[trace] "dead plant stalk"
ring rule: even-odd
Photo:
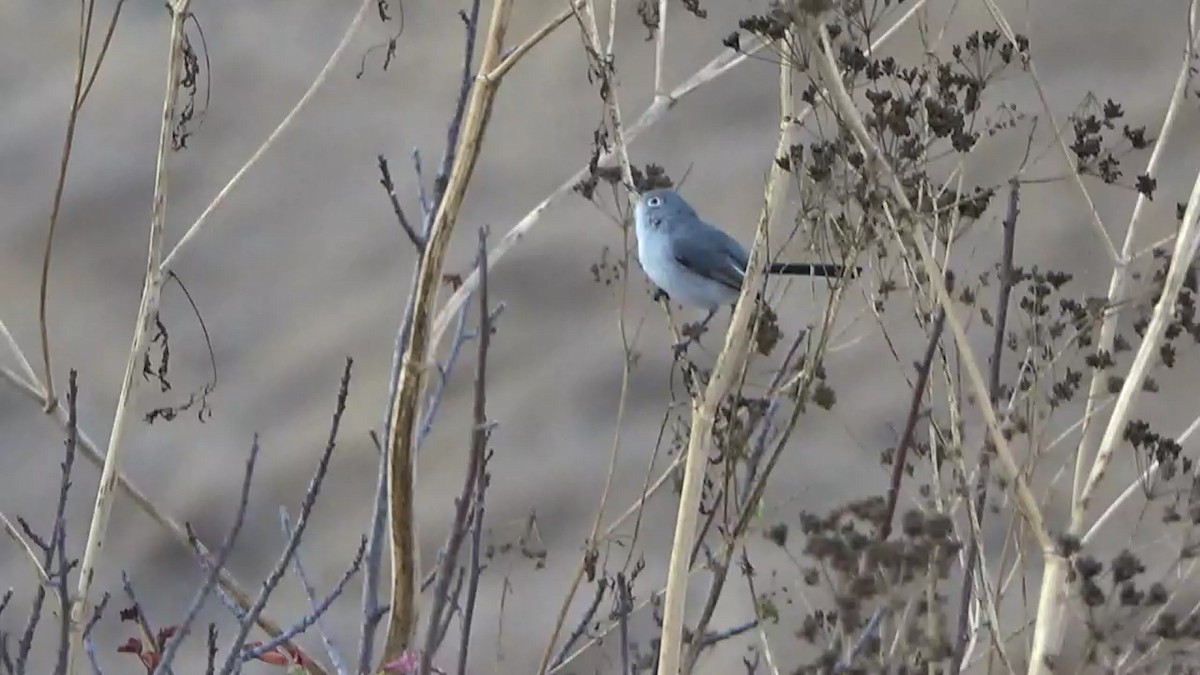
[[[661,675],[679,674],[689,562],[696,535],[696,524],[705,472],[712,443],[712,428],[718,407],[748,358],[750,339],[750,318],[755,306],[754,296],[765,267],[765,241],[772,215],[777,212],[786,188],[786,174],[778,162],[772,162],[764,196],[764,207],[759,220],[740,294],[711,378],[702,396],[692,401],[692,417],[684,470],[684,476],[669,565],[663,613],[663,622],[657,672]],[[793,72],[788,60],[782,60],[779,75],[780,123],[779,141],[775,156],[784,156],[789,148],[793,106],[792,90]],[[782,42],[786,45],[793,36],[790,28]]]
[[[132,345],[128,356],[109,441],[103,465],[90,527],[79,571],[77,593],[71,607],[71,664],[81,650],[83,626],[89,609],[88,598],[100,552],[103,546],[111,512],[128,414],[134,402],[138,372],[159,302],[164,275],[159,268],[165,229],[168,176],[166,166],[182,69],[183,24],[186,19],[190,0],[176,0],[170,7],[172,15],[167,63],[167,75],[156,160],[155,182],[146,271],[140,304],[135,323]]]
[[[479,154],[495,95],[501,80],[478,75],[472,90],[455,161],[421,259],[412,317],[410,339],[402,359],[400,377],[395,397],[391,402],[391,427],[387,430],[389,527],[392,569],[391,602],[382,657],[384,664],[398,658],[412,644],[418,616],[416,605],[418,552],[414,513],[415,467],[414,441],[429,354],[430,321],[452,232]],[[489,73],[498,65],[513,0],[495,0],[478,72]]]

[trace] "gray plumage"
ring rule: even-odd
[[[748,253],[740,243],[722,230],[703,221],[686,201],[672,189],[650,190],[640,196],[634,211],[639,262],[651,281],[678,303],[707,309],[711,315],[721,306],[732,304],[738,296],[748,262]],[[843,266],[830,264],[777,263],[769,266],[768,273],[825,276],[841,276],[844,271]]]

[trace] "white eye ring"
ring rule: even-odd
[[[648,198],[646,202],[648,206],[653,207],[659,207],[662,203],[662,199],[657,196],[653,196]]]

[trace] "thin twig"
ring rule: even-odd
[[[317,600],[315,589],[307,574],[299,551],[294,558],[294,565],[299,579],[304,589],[310,605],[309,615],[321,638],[334,671],[341,675],[349,672],[342,657],[335,647],[320,617],[336,598],[341,596],[348,582],[361,569],[366,547],[366,538],[363,536],[353,560],[332,592],[322,601]],[[281,528],[285,537],[290,537],[292,527],[286,508],[280,507]],[[259,649],[265,652],[282,644],[285,640],[282,635]]]
[[[132,618],[140,631],[143,643],[151,649],[158,649],[158,643],[144,604],[139,601],[131,577],[127,572],[122,571],[122,588],[129,600],[132,611]],[[165,667],[164,672],[169,674],[171,671],[169,665]]]
[[[196,592],[183,620],[162,650],[162,657],[154,671],[155,674],[168,672],[181,645],[186,638],[207,598],[216,586],[219,572],[225,565],[243,525],[248,506],[250,491],[260,447],[257,434],[255,434],[247,458],[237,505],[231,527],[215,556],[209,563],[209,570],[206,578]]]
[[[463,346],[468,342],[469,335],[466,330],[469,306],[465,305],[460,312],[454,336],[445,363],[438,366],[439,376],[435,386],[427,398],[424,414],[419,429],[416,445],[418,452],[433,429],[447,386],[450,374],[454,369],[461,354]]]
[[[0,510],[0,520],[6,533],[18,546],[25,554],[25,558],[31,565],[40,585],[50,587],[52,582],[49,575],[37,557],[32,545],[4,513]]]
[[[472,516],[470,528],[471,546],[467,588],[467,597],[463,612],[458,664],[459,675],[465,675],[467,667],[467,658],[479,582],[482,571],[481,556],[481,542],[485,505],[485,497],[489,479],[487,468],[489,457],[485,447],[487,441],[485,399],[485,363],[493,320],[488,305],[486,229],[481,228],[479,235],[480,242],[478,255],[481,277],[480,291],[479,344],[476,384],[476,404],[472,437],[472,456],[477,451],[474,443],[478,442],[480,455],[474,477],[472,503]]]
[[[1013,260],[1013,252],[1018,214],[1020,182],[1014,177],[1010,182],[1008,209],[1003,224],[1003,245],[1000,266],[1000,289],[998,295],[992,353],[990,363],[989,381],[990,405],[997,405],[999,395],[1001,363],[1006,336],[1008,309],[1012,289],[1016,282]],[[983,533],[981,529],[970,538],[960,594],[960,603],[954,652],[950,667],[952,675],[957,675],[961,670],[969,632],[969,613],[974,585],[973,579]],[[985,448],[980,457],[979,475],[976,483],[975,511],[981,528],[984,519],[991,464],[990,450]]]
[[[293,558],[293,562],[297,567],[297,571],[310,603],[310,611],[280,635],[265,643],[244,650],[242,661],[253,660],[280,647],[312,626],[316,625],[333,664],[335,672],[342,673],[348,672],[321,623],[320,619],[336,599],[342,595],[349,582],[361,567],[366,547],[366,539],[362,538],[352,561],[335,586],[324,598],[318,601],[312,585],[298,563],[301,557],[297,554]],[[285,536],[291,538],[294,533],[285,509],[281,508],[280,517]]]
[[[618,572],[616,581],[617,587],[615,613],[617,617],[619,628],[620,648],[622,669],[620,675],[633,675],[634,672],[631,667],[631,652],[628,631],[628,618],[633,609],[633,601],[629,583],[623,572]]]
[[[170,252],[162,261],[159,269],[162,274],[170,270],[185,246],[196,236],[211,214],[228,196],[249,170],[264,156],[267,151],[293,122],[298,114],[312,98],[340,59],[365,17],[367,9],[375,0],[361,0],[360,5],[343,35],[341,40],[305,92],[288,113],[259,147],[218,193],[183,235]]]
[[[615,62],[611,52],[613,45],[611,36],[615,34],[615,8],[610,15],[610,40],[606,49],[602,47],[593,0],[588,0],[582,4],[582,12],[576,14],[584,41],[584,50],[593,73],[598,79],[601,98],[615,142],[614,154],[619,164],[622,181],[629,191],[627,196],[631,203],[637,197],[633,190],[632,170],[629,159],[617,88],[614,77]],[[626,412],[633,359],[630,352],[624,324],[624,307],[627,284],[622,283],[622,308],[619,324],[625,356],[622,366],[622,382],[619,396],[617,417],[610,454],[609,466],[584,553],[560,605],[556,619],[537,671],[542,675],[551,667],[551,658],[556,643],[565,623],[567,614],[583,579],[588,560],[594,557],[599,541],[597,537],[612,488],[624,426],[622,422]],[[558,652],[561,658],[566,652],[565,647]]]
[[[79,97],[79,103],[80,109],[88,97],[95,82],[112,40],[125,0],[117,0],[99,53],[93,67],[87,83]]]
[[[415,231],[409,222],[400,203],[387,161],[383,154],[377,156],[381,178],[380,183],[387,192],[395,214],[400,225],[419,254],[423,253],[425,245],[424,238]]]
[[[714,614],[727,580],[734,551],[749,522],[748,514],[758,510],[758,492],[753,488],[761,460],[765,452],[766,440],[773,426],[773,417],[779,405],[779,396],[773,396],[765,412],[758,422],[757,439],[750,458],[747,462],[746,481],[741,499],[737,506],[739,513],[737,523],[732,531],[727,533],[720,559],[709,559],[711,575],[708,593],[694,632],[703,635]],[[786,372],[787,366],[803,338],[803,331],[793,343],[780,368],[773,378],[770,389],[775,391]],[[685,660],[685,672],[693,669],[703,648],[702,644],[694,643]],[[712,523],[717,510],[713,508],[702,530],[702,535]],[[694,560],[702,541],[698,541],[692,555],[692,565]],[[765,474],[761,480],[766,480]]]
[[[572,0],[570,5],[536,31],[528,38],[505,54],[499,64],[485,74],[487,80],[497,80],[501,78],[521,59],[535,46],[568,20],[583,4],[585,0]]]
[[[445,545],[435,586],[419,673],[424,675],[430,672],[439,637],[439,628],[446,620],[448,592],[462,543],[469,529],[468,514],[475,494],[486,452],[488,436],[486,412],[486,378],[487,358],[492,328],[488,303],[488,291],[486,281],[487,229],[481,228],[479,234],[479,252],[478,265],[483,274],[479,295],[479,334],[473,408],[473,423],[470,436],[470,450],[464,484],[456,505],[453,522]]]
[[[67,398],[69,413],[68,433],[65,445],[64,459],[60,467],[59,488],[50,535],[45,538],[39,537],[25,519],[17,519],[28,541],[42,552],[40,567],[46,572],[49,583],[36,587],[33,606],[19,645],[14,672],[24,672],[25,664],[31,652],[34,635],[41,618],[47,591],[53,590],[60,602],[57,613],[59,631],[55,673],[66,672],[72,642],[70,633],[68,576],[78,562],[68,559],[66,553],[66,513],[77,444],[77,371],[71,369],[69,376]]]
[[[206,667],[205,671],[206,675],[215,675],[215,667],[216,655],[218,651],[218,633],[215,623],[209,622],[206,643]]]
[[[432,214],[436,209],[429,198],[425,188],[425,183],[422,168],[422,164],[420,151],[418,147],[414,147],[411,154],[417,181],[418,200],[422,212],[423,232],[422,231],[423,239],[427,237],[429,232],[429,227],[432,223]]]
[[[358,663],[359,672],[365,672],[369,669],[374,650],[375,631],[385,612],[381,611],[378,601],[379,569],[381,565],[384,517],[388,514],[391,452],[389,444],[381,452],[376,498],[376,507],[370,536],[363,590],[362,619]],[[422,267],[419,263],[413,271],[404,313],[394,343],[389,382],[388,401],[384,423],[384,430],[393,429],[394,403],[398,398],[403,358],[408,349]],[[443,149],[442,167],[451,167],[456,154],[462,119],[468,102],[471,66],[477,32],[479,3],[475,1],[467,26],[463,77],[458,99],[447,130],[448,145]],[[444,197],[444,190],[436,191],[436,201],[426,194],[419,149],[414,148],[412,155],[422,218],[421,246],[419,260],[423,260],[426,245],[433,227],[434,219]],[[417,450],[432,427],[446,382],[444,377],[430,399],[421,432],[415,442]],[[445,370],[451,369],[461,348],[462,323]],[[448,178],[440,172],[434,182],[444,181]],[[459,321],[465,320],[465,304]]]
[[[55,398],[47,316],[48,288],[55,232],[61,209],[68,169],[70,162],[78,119],[84,100],[84,75],[86,68],[87,50],[91,40],[92,19],[96,0],[83,0],[80,4],[81,16],[74,76],[73,92],[52,204],[51,214],[47,225],[38,294],[38,319],[43,361],[44,411],[48,412],[53,409]],[[114,28],[121,6],[118,2],[110,25],[109,38]],[[104,59],[106,48],[98,58],[92,75],[93,80]],[[106,37],[104,48],[109,43]]]
[[[102,596],[100,601],[93,610],[93,614],[85,626],[83,633],[83,640],[84,650],[87,656],[94,675],[102,675],[102,671],[97,660],[95,651],[95,646],[91,638],[91,634],[95,626],[101,618],[102,614],[105,609],[110,598],[110,594],[106,591]],[[0,611],[3,607],[3,603],[0,601]]]
[[[553,669],[565,661],[575,643],[586,634],[588,628],[595,616],[601,601],[608,587],[608,578],[601,577],[596,580],[596,588],[591,602],[584,612],[559,651],[553,662],[549,665],[549,669]]]
[[[389,504],[387,500],[389,452],[383,451],[380,458],[375,507],[365,565],[358,664],[359,672],[367,672],[373,655],[376,628],[383,615],[378,602],[379,569],[381,565],[384,524]],[[471,71],[480,2],[475,1],[468,19],[463,74],[458,99],[447,130],[448,143],[443,151],[441,167],[451,167],[457,152],[458,139],[471,85]],[[384,429],[392,429],[393,407],[390,402],[396,400],[399,389],[402,359],[408,348],[421,269],[419,264],[413,271],[410,291],[394,343],[389,382],[388,402],[384,423]],[[417,244],[418,260],[424,254],[435,216],[445,191],[437,191],[436,202],[426,194],[419,148],[414,148],[412,152],[420,208],[422,213],[422,232],[411,239]],[[431,397],[417,443],[418,448],[431,430],[445,384],[444,377],[441,386]],[[461,346],[462,324],[445,370],[450,370]],[[435,183],[446,181],[449,168],[444,168],[435,178]],[[459,321],[465,317],[465,307]]]
[[[666,33],[668,0],[658,0],[658,24],[656,34],[654,69],[654,94],[656,98],[665,95],[663,80],[663,73],[666,55]]]
[[[880,607],[875,611],[848,654],[834,667],[834,674],[840,673],[850,667],[857,655],[863,651],[870,639],[878,634],[880,624],[886,612],[884,608]]]
[[[680,672],[688,562],[695,538],[695,525],[712,439],[712,428],[718,407],[748,359],[751,335],[750,318],[755,309],[758,284],[765,271],[766,248],[765,243],[770,222],[782,202],[787,177],[779,163],[772,162],[765,190],[764,201],[742,286],[723,345],[704,393],[698,400],[693,397],[691,427],[686,454],[683,482],[674,533],[667,580],[658,666],[659,675],[675,675]],[[790,144],[793,106],[792,67],[783,61],[779,71],[780,131],[775,157],[784,156]]]
[[[706,634],[700,642],[700,649],[706,649],[726,640],[736,637],[756,628],[759,626],[759,619],[753,619],[741,624],[727,629]]]
[[[44,398],[45,394],[31,365],[2,318],[0,316],[0,336],[3,336],[10,349],[18,361],[24,374],[24,378],[5,367],[0,367],[0,374],[10,381],[17,389],[32,389],[39,399]]]
[[[899,496],[909,449],[912,445],[929,375],[945,325],[946,314],[943,308],[939,308],[930,335],[925,352],[917,372],[917,379],[914,385],[909,410],[902,435],[892,459],[892,470],[882,522],[880,523],[879,540],[886,541],[890,535]]]
[[[377,469],[376,490],[364,566],[364,580],[362,585],[359,641],[356,673],[369,672],[374,651],[374,641],[378,626],[386,613],[379,605],[378,585],[380,581],[387,509],[387,453],[380,451]]]
[[[433,207],[426,216],[425,229],[427,233],[432,230],[435,215],[444,197],[451,172],[457,157],[462,122],[472,88],[472,80],[475,45],[478,29],[481,0],[473,0],[469,16],[466,12],[459,12],[465,26],[465,44],[461,80],[456,105],[447,129],[446,143],[440,167],[434,179],[433,192]]]
[[[295,528],[287,542],[285,549],[264,582],[258,595],[240,624],[238,632],[229,647],[229,651],[221,671],[221,675],[230,675],[239,667],[242,648],[257,616],[264,607],[290,565],[305,532],[316,500],[324,481],[336,442],[348,396],[353,360],[347,357],[338,393],[327,442],[302,501]]]

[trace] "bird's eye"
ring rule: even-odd
[[[648,206],[653,207],[659,207],[662,203],[662,199],[657,196],[653,196],[648,198],[646,202]]]

